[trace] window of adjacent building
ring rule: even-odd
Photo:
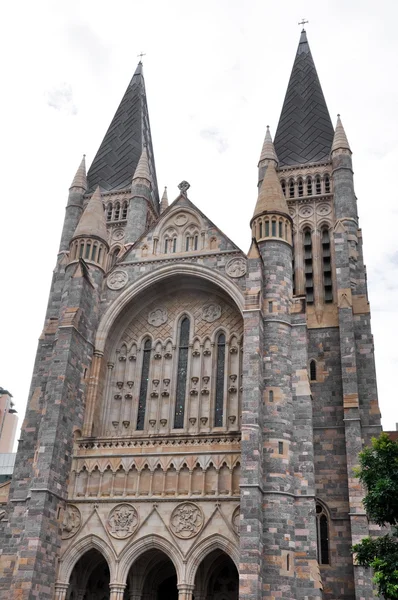
[[[331,270],[331,256],[330,237],[329,230],[325,227],[322,231],[321,243],[322,247],[322,260],[323,274],[324,296],[325,303],[329,303],[333,301],[332,271]]]
[[[141,370],[141,380],[139,398],[137,417],[137,422],[136,429],[141,431],[144,429],[145,417],[146,405],[148,386],[148,381],[150,364],[151,350],[151,340],[147,339],[144,344],[143,353],[143,360]]]
[[[222,427],[223,423],[223,410],[224,388],[225,360],[225,335],[220,332],[217,342],[217,353],[216,376],[215,404],[214,427]]]
[[[313,266],[312,243],[312,237],[310,229],[304,229],[304,259],[305,279],[305,283],[306,299],[308,304],[312,304],[314,301],[314,294],[313,271]]]
[[[317,530],[317,538],[318,560],[319,564],[330,564],[329,547],[329,531],[328,516],[325,510],[322,505],[318,504],[316,506]]]
[[[181,322],[180,331],[178,353],[177,379],[176,392],[176,397],[174,421],[174,428],[179,429],[184,428],[184,419],[185,405],[186,391],[187,377],[188,357],[189,341],[190,321],[188,317],[184,317]]]

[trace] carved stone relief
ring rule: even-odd
[[[226,267],[226,273],[232,278],[237,278],[241,277],[246,274],[247,268],[246,261],[242,258],[232,258],[227,262]]]
[[[331,208],[330,205],[326,204],[322,204],[318,206],[316,210],[317,210],[317,214],[323,216],[327,215],[331,212]]]
[[[112,536],[119,539],[123,539],[132,535],[137,528],[139,520],[137,510],[131,505],[126,503],[124,504],[120,504],[113,508],[108,517],[107,522],[107,529]]]
[[[234,511],[232,517],[232,525],[235,532],[239,535],[240,514],[240,508],[238,505]]]
[[[174,534],[179,538],[186,539],[194,537],[201,531],[204,521],[203,511],[196,505],[192,503],[186,502],[181,504],[180,504],[173,510],[170,521],[170,526]]]
[[[167,322],[168,316],[167,311],[164,307],[160,307],[148,313],[148,323],[156,327],[158,327],[162,325]]]
[[[180,227],[186,224],[188,220],[188,216],[184,213],[180,213],[175,217],[174,222],[175,224]]]
[[[202,318],[206,321],[210,323],[215,321],[221,317],[222,310],[220,304],[211,303],[206,305],[203,308],[202,314]]]
[[[63,520],[62,525],[62,538],[67,539],[73,537],[79,530],[81,526],[81,515],[79,510],[76,506],[72,505],[68,505],[64,512]]]
[[[128,275],[125,271],[119,270],[115,270],[108,278],[107,283],[108,287],[112,290],[117,290],[122,289],[127,283],[128,279]]]
[[[313,215],[313,207],[309,205],[305,205],[299,209],[299,213],[301,217],[303,217],[307,218]]]
[[[113,240],[118,241],[124,238],[125,234],[125,233],[123,228],[116,228],[113,232],[112,238]]]

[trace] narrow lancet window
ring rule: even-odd
[[[142,431],[144,428],[145,419],[146,403],[148,387],[149,370],[150,366],[151,346],[151,340],[147,339],[144,344],[143,357],[142,367],[141,372],[141,379],[139,399],[138,409],[137,416],[137,424],[136,429]]]
[[[217,346],[216,386],[215,403],[215,408],[214,427],[223,427],[223,410],[224,388],[225,360],[225,335],[221,332],[218,337]]]
[[[310,380],[312,381],[316,381],[317,379],[317,371],[316,362],[315,360],[311,360],[310,363]]]
[[[303,181],[304,180],[300,179],[298,181],[298,196],[301,197],[303,196]]]
[[[328,517],[323,507],[319,504],[316,505],[317,529],[318,560],[319,564],[330,564],[329,553],[329,534]]]
[[[308,304],[312,304],[314,301],[314,294],[313,271],[312,242],[311,231],[307,228],[304,232],[304,257],[305,275],[305,279],[306,299]]]
[[[322,257],[323,275],[324,293],[324,297],[325,303],[329,303],[333,301],[333,292],[332,281],[331,262],[330,239],[329,231],[326,227],[322,231],[322,237],[321,241],[322,245]]]
[[[319,176],[317,176],[316,179],[316,184],[315,182],[316,189],[316,193],[317,195],[321,194],[321,180]]]
[[[294,197],[294,191],[295,193],[294,186],[294,182],[295,181],[291,180],[289,182],[289,197],[292,198]]]
[[[281,182],[282,190],[285,197],[286,195],[286,183],[283,179]]]
[[[114,220],[119,220],[120,216],[120,204],[118,203],[116,203],[115,208]]]
[[[312,181],[311,177],[308,177],[307,180],[307,194],[308,196],[312,195]]]
[[[127,219],[127,216],[128,206],[126,201],[123,205],[122,212],[122,220]]]
[[[176,398],[174,422],[174,428],[179,429],[184,428],[184,417],[186,392],[188,360],[189,338],[190,322],[188,318],[184,317],[181,322],[179,343],[177,375]]]
[[[325,185],[325,193],[330,193],[330,179],[328,175],[326,175],[324,179]]]

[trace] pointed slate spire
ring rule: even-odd
[[[259,161],[259,164],[266,160],[272,160],[278,163],[278,158],[276,154],[275,149],[270,132],[269,126],[267,125],[266,133],[261,153]]]
[[[169,204],[168,205],[167,187],[165,187],[164,190],[161,201],[160,206],[160,213],[163,213],[166,208],[167,208]]]
[[[351,151],[346,134],[339,115],[338,113],[337,118],[337,122],[333,141],[331,151],[332,156],[334,152],[341,149],[344,150],[348,150],[351,155]]]
[[[86,190],[87,188],[86,166],[85,161],[85,155],[83,155],[83,157],[70,187],[71,188],[77,187]]]
[[[309,46],[305,30],[303,30],[300,39],[281,114],[274,142],[275,150],[279,160],[279,166],[311,163],[329,159],[334,133],[332,124]]]
[[[279,178],[275,168],[274,162],[270,162],[267,167],[258,197],[253,216],[253,219],[263,213],[268,212],[275,212],[289,215],[286,199],[283,193]]]
[[[142,63],[140,61],[95,157],[87,175],[89,190],[93,191],[98,185],[104,190],[114,190],[128,188],[138,165],[144,146],[147,147],[150,180],[152,187],[152,200],[155,207],[159,206],[159,199],[157,185],[155,164],[152,143]]]
[[[94,236],[101,239],[107,243],[108,237],[104,209],[101,197],[101,193],[98,185],[88,203],[81,217],[73,237],[90,237]]]

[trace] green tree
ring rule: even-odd
[[[390,526],[390,533],[376,538],[368,537],[363,539],[360,543],[353,546],[353,550],[356,554],[356,560],[359,565],[366,567],[371,567],[374,571],[374,581],[378,588],[378,592],[387,600],[398,599],[398,443],[391,440],[386,433],[382,433],[379,438],[373,438],[371,446],[364,449],[359,456],[359,466],[357,474],[366,491],[366,495],[363,501],[368,519],[381,526]]]

